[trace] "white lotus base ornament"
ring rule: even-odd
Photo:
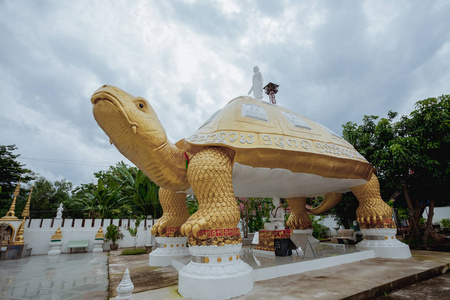
[[[364,240],[358,243],[355,247],[359,250],[374,250],[376,257],[387,258],[396,258],[403,259],[411,257],[411,253],[410,249],[408,245],[403,243],[396,239],[396,229],[391,229],[388,228],[384,229],[360,229],[364,237]]]
[[[187,246],[187,237],[155,237],[156,241],[158,245],[157,249],[153,251],[149,254],[149,266],[156,266],[160,267],[167,266],[171,266],[173,258],[181,257],[189,255],[189,250]]]
[[[179,271],[179,280],[178,291],[184,297],[196,299],[228,299],[246,294],[253,289],[253,269],[247,264],[241,260],[239,255],[242,244],[235,245],[215,246],[193,246],[189,247],[190,252],[193,257],[191,262]]]

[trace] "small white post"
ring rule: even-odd
[[[130,277],[128,268],[126,268],[122,280],[116,289],[118,294],[116,298],[114,299],[119,299],[126,300],[124,299],[131,300],[132,298],[132,291],[134,290],[134,286],[132,282]]]

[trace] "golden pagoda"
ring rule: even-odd
[[[15,215],[15,207],[17,196],[19,195],[20,189],[20,184],[21,176],[17,185],[14,192],[14,198],[10,208],[6,215],[4,217],[0,218],[0,220],[5,221],[17,221],[18,219]]]
[[[22,217],[30,217],[30,205],[31,197],[33,189],[34,186],[32,185],[30,192],[30,194],[25,207],[22,213]]]
[[[17,233],[13,243],[13,245],[23,245],[24,243],[24,236],[23,238],[25,222],[26,217],[24,217],[22,223],[19,225]]]

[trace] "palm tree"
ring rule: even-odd
[[[133,205],[135,215],[151,215],[156,218],[162,216],[162,209],[158,197],[159,187],[154,183],[140,170],[134,167],[128,167],[125,163],[121,162],[115,167],[116,177],[115,177],[120,184],[121,192],[128,201],[130,205]]]
[[[83,205],[88,217],[91,218],[113,218],[123,214],[126,210],[126,203],[122,203],[124,198],[121,194],[119,187],[112,185],[105,185],[100,177],[96,185],[91,184],[89,185],[84,185],[77,193],[74,200],[75,202]]]

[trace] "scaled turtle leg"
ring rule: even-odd
[[[240,217],[239,209],[234,195],[232,183],[232,160],[228,151],[225,149],[217,147],[209,147],[194,155],[189,164],[187,175],[188,180],[197,198],[199,205],[198,211],[190,217],[182,227],[181,231],[184,235],[189,236],[188,242],[192,245],[204,244],[205,239],[212,236],[207,236],[200,230],[221,229],[218,231],[214,231],[214,236],[219,238],[215,238],[209,241],[214,245],[233,244],[238,243],[239,237],[235,235]],[[221,235],[226,231],[225,238]],[[202,233],[201,237],[198,233]]]
[[[357,198],[359,202],[359,206],[356,211],[357,219],[361,229],[382,228],[396,228],[395,224],[392,219],[392,208],[387,205],[382,199],[380,193],[380,189],[378,179],[376,175],[372,173],[371,179],[364,185],[358,186],[351,189],[354,194]]]
[[[300,230],[308,229],[312,229],[312,224],[311,220],[306,211],[306,197],[295,197],[291,198],[287,198],[287,202],[291,209],[291,213],[286,223],[287,227],[288,225],[290,229],[302,229]]]
[[[153,235],[158,236],[170,236],[172,237],[181,235],[180,228],[185,222],[188,219],[189,215],[188,209],[186,203],[186,193],[176,193],[173,191],[161,188],[159,190],[159,200],[161,204],[163,211],[163,215],[153,226],[151,231]]]

